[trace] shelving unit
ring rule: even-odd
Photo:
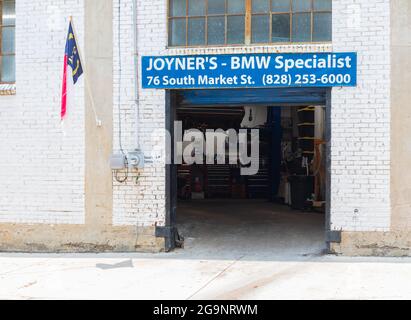
[[[302,107],[298,109],[298,117],[299,121],[298,126],[299,136],[298,141],[299,139],[299,146],[302,151],[304,157],[308,158],[309,162],[313,160],[315,153],[315,107]]]

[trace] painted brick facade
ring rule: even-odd
[[[39,2],[18,0],[16,44],[17,68],[16,96],[0,96],[0,223],[73,224],[85,224],[85,193],[84,86],[84,79],[80,80],[76,93],[77,109],[71,110],[64,137],[59,120],[62,60],[68,17],[73,15],[80,46],[83,47],[84,15],[84,0],[47,0]],[[167,49],[167,0],[138,0],[137,7],[138,56],[151,55],[244,53],[357,51],[359,59],[358,88],[336,88],[332,90],[331,127],[332,131],[331,150],[332,170],[331,197],[331,224],[333,230],[354,231],[390,231],[390,7],[390,0],[333,0],[333,44],[281,45],[239,47]],[[120,152],[120,135],[123,150],[127,152],[139,147],[149,155],[154,146],[165,148],[165,139],[161,135],[153,142],[153,133],[165,128],[165,90],[141,90],[135,95],[133,0],[113,0],[113,70],[114,74],[113,93],[113,153]],[[119,183],[113,178],[113,203],[112,222],[114,226],[129,226],[150,227],[165,225],[165,170],[163,164],[149,162],[143,170],[129,172],[127,183]]]
[[[161,133],[161,128],[165,128],[165,90],[143,90],[139,86],[139,95],[138,112],[136,108],[134,90],[134,70],[133,23],[132,0],[121,0],[120,46],[121,60],[121,100],[122,142],[124,150],[134,149],[139,145],[150,156],[154,147],[164,148],[164,138],[158,136],[152,132]],[[143,171],[129,173],[130,177],[125,184],[117,183],[114,179],[114,210],[113,219],[115,225],[134,225],[143,226],[164,225],[165,219],[165,167],[161,164],[149,164]],[[153,1],[138,1],[137,15],[138,37],[138,53],[139,57],[146,55],[203,54],[282,52],[325,52],[333,50],[330,45],[259,46],[248,47],[196,48],[179,49],[167,48],[167,14],[166,1],[160,0]],[[114,22],[114,68],[115,72],[114,95],[114,152],[119,152],[118,100],[119,70],[118,26],[119,4],[118,0],[113,2]],[[139,126],[137,127],[135,121],[139,117]],[[140,176],[137,184],[136,176]],[[138,129],[138,142],[136,133]]]
[[[64,47],[69,15],[73,16],[81,46],[83,42],[83,0],[54,0],[40,1],[18,0],[16,4],[17,25],[16,30],[16,95],[0,97],[0,222],[67,224],[84,224],[84,100],[83,79],[78,84],[75,100],[76,108],[70,111],[70,117],[66,125],[66,136],[63,135],[59,117]]]
[[[139,33],[139,55],[256,53],[267,52],[303,52],[356,51],[359,55],[359,86],[355,88],[335,88],[332,92],[332,229],[354,231],[388,231],[390,224],[390,96],[390,73],[389,0],[373,1],[333,0],[333,45],[284,45],[243,47],[167,49],[165,0],[149,1],[140,1],[138,9]],[[118,204],[114,218],[116,223],[149,222],[154,217],[160,224],[162,215],[150,215],[149,220],[145,218],[152,206],[152,201],[145,202],[146,197],[154,199],[161,193],[161,189],[153,188],[153,183],[163,184],[162,175],[158,181],[154,177],[146,184],[146,177],[138,185],[116,186],[115,198]],[[127,129],[123,131],[123,138],[131,147],[135,147],[135,140],[128,133],[136,130],[133,123],[136,116],[133,106],[133,78],[132,9],[132,1],[122,1],[122,12],[129,12],[122,15],[123,82],[128,84],[122,95],[124,114],[135,114],[127,119]],[[165,127],[163,122],[154,122],[153,118],[164,122],[164,91],[140,90],[140,138],[146,151],[150,149],[147,138],[156,126]],[[154,172],[146,169],[143,176]],[[118,5],[115,0],[114,6],[117,13]],[[126,201],[121,193],[126,193]],[[140,216],[141,209],[144,216]]]
[[[331,146],[332,154],[331,217],[332,229],[348,231],[389,231],[390,225],[390,38],[390,0],[369,1],[363,0],[333,0],[333,50],[338,51],[353,51],[358,52],[359,63],[358,74],[358,84],[356,88],[333,89],[332,98],[331,119],[332,141]]]
[[[130,151],[139,147],[146,152],[152,149],[152,135],[154,130],[165,128],[165,92],[153,90],[139,90],[139,97],[138,110],[136,105],[134,60],[135,56],[134,48],[133,15],[132,1],[113,0],[114,24],[114,69],[115,73],[114,94],[114,152],[120,152],[119,139],[119,129],[118,112],[120,75],[119,70],[121,61],[121,96],[120,103],[121,107],[122,141],[122,146],[125,151]],[[125,184],[119,184],[114,179],[113,202],[113,224],[118,225],[133,225],[144,226],[165,225],[165,169],[163,163],[148,163],[146,167],[138,172],[130,172],[130,177]],[[167,44],[166,25],[166,17],[167,13],[165,1],[138,1],[137,11],[138,31],[138,51],[139,57],[146,55],[160,55],[164,53]],[[120,2],[120,45],[118,40],[119,4]],[[164,139],[158,139],[159,146],[165,148]],[[120,50],[121,60],[119,60],[119,48]],[[137,117],[139,125],[135,125]],[[139,175],[138,183],[135,181]]]

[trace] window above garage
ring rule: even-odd
[[[169,0],[168,21],[169,47],[192,47],[258,44],[297,43],[317,43],[330,42],[332,35],[332,0]]]

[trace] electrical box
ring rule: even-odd
[[[129,152],[128,155],[128,162],[129,168],[133,169],[140,168],[144,168],[145,164],[145,160],[144,153],[140,150],[134,150],[136,151]]]
[[[125,155],[123,154],[115,154],[111,156],[110,161],[110,165],[112,170],[121,170],[126,169],[127,165],[127,159]]]

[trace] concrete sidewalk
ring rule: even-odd
[[[406,299],[411,299],[411,258],[350,258],[322,255],[324,248],[324,216],[313,213],[298,213],[283,207],[260,201],[231,202],[207,201],[194,204],[186,203],[180,206],[178,230],[186,236],[185,248],[170,253],[154,254],[45,255],[31,254],[0,254],[0,299]]]
[[[306,255],[260,257],[251,255],[231,257],[227,259],[219,258],[206,258],[193,254],[188,249],[167,254],[137,254],[63,255],[5,254],[0,254],[0,299],[411,299],[411,258],[347,258],[331,256]]]

